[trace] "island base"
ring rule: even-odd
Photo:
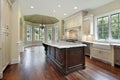
[[[45,48],[46,54],[47,57],[51,59],[49,60],[52,60],[56,65],[59,69],[59,70],[65,74],[69,74],[70,73],[78,70],[82,70],[85,69],[85,60],[84,47],[78,47],[64,48],[59,48],[55,47],[45,44],[43,44]]]

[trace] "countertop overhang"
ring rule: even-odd
[[[85,42],[93,44],[101,45],[112,46],[120,46],[120,43],[114,42],[106,42],[94,41],[83,41],[81,42]]]
[[[60,42],[56,42],[58,43],[52,42],[53,43],[45,42],[43,43],[54,47],[61,48],[67,48],[80,47],[84,47],[88,45],[82,43],[78,43],[66,42],[62,41]]]

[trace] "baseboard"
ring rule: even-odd
[[[19,63],[19,59],[12,59],[10,64],[15,64]]]
[[[9,64],[9,62],[7,63],[6,64],[2,69],[0,73],[0,79],[4,78],[3,77],[3,73],[6,68]]]

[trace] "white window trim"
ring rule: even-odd
[[[95,37],[95,41],[99,41],[112,42],[119,42],[120,40],[120,39],[112,39],[111,29],[110,25],[111,27],[111,18],[110,18],[112,14],[120,13],[120,9],[118,10],[117,10],[107,13],[94,17],[95,22],[94,20],[95,24],[94,22],[95,25],[95,29],[94,33]],[[105,17],[103,16],[108,16],[109,20],[109,36],[107,40],[103,39],[98,39],[98,30],[97,23],[97,19],[101,17]]]

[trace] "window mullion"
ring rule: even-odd
[[[112,38],[112,23],[110,15],[109,16],[109,40],[113,39]]]
[[[118,32],[119,30],[118,35],[118,39],[120,39],[120,20],[119,22],[120,14],[119,16],[120,12],[118,15]]]

